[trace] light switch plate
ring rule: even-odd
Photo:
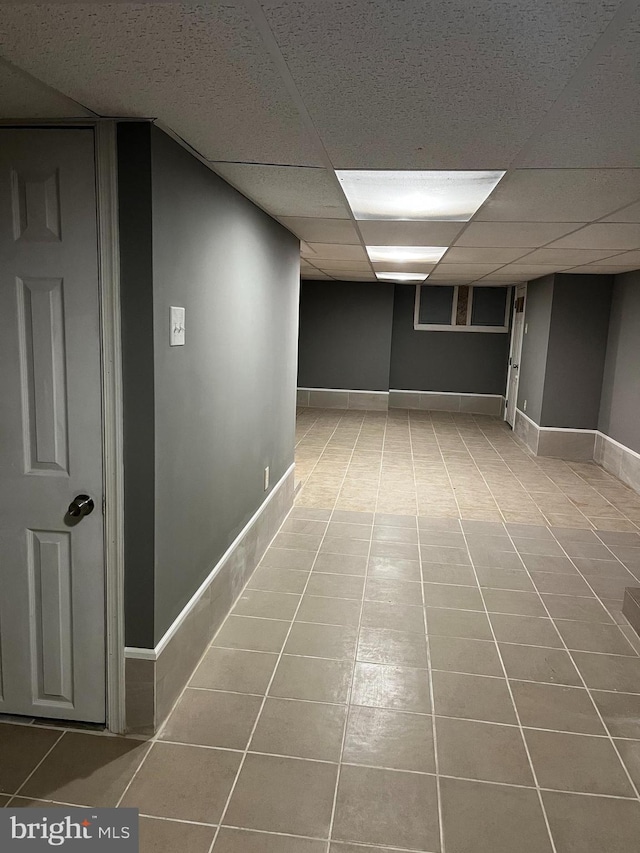
[[[185,346],[185,308],[172,306],[170,310],[170,346]]]

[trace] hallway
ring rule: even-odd
[[[619,612],[624,588],[640,579],[640,499],[597,466],[529,457],[500,420],[478,416],[396,411],[388,413],[305,409],[298,418],[299,490],[296,505],[200,664],[162,732],[150,742],[44,725],[0,725],[0,793],[0,805],[27,805],[35,800],[83,805],[123,805],[141,809],[142,853],[209,853],[378,853],[393,850],[457,853],[628,853],[640,834],[640,646]]]

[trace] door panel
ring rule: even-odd
[[[93,130],[89,129],[0,129],[0,362],[0,397],[3,403],[0,414],[0,712],[99,722],[105,721],[105,626],[104,605],[102,435],[97,232]],[[97,509],[78,521],[67,514],[69,503],[81,492],[92,496]]]
[[[511,341],[507,387],[507,402],[505,419],[513,428],[515,421],[515,414],[517,403],[517,399],[520,369],[520,365],[523,337],[526,296],[526,285],[519,285],[516,289]]]

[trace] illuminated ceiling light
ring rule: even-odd
[[[400,263],[409,262],[414,262],[437,263],[448,249],[448,247],[408,246],[366,246],[367,253],[372,262],[388,261]]]
[[[380,171],[338,170],[336,173],[356,220],[415,220],[468,221],[492,192],[504,175],[505,171]]]
[[[405,283],[414,282],[422,282],[429,276],[423,272],[376,272],[376,277],[382,281],[392,281]]]

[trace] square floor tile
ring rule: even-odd
[[[375,557],[386,557],[394,559],[403,559],[415,561],[419,559],[419,552],[417,544],[401,543],[396,542],[378,541],[375,540],[371,542],[370,556]]]
[[[434,776],[344,765],[341,771],[333,829],[333,839],[428,851],[439,850],[439,830],[436,784]]]
[[[417,544],[418,540],[417,528],[412,528],[382,525],[374,525],[373,530],[373,541],[399,542],[413,544]]]
[[[582,686],[582,681],[568,653],[564,650],[532,646],[504,644],[500,643],[499,648],[509,678],[537,682],[578,686]]]
[[[302,534],[281,532],[276,535],[273,541],[273,547],[277,548],[303,550],[314,552],[319,548],[322,541],[322,534]]]
[[[481,546],[474,546],[470,551],[472,561],[475,567],[483,567],[500,568],[506,570],[520,571],[525,572],[523,563],[520,555],[513,551],[507,551],[490,548],[485,548]]]
[[[294,622],[284,648],[284,654],[327,658],[352,660],[355,656],[358,633],[357,626],[328,625],[313,623]]]
[[[533,778],[521,733],[518,727],[436,717],[436,723],[439,765],[439,772],[446,776],[455,776],[463,778],[532,786]]]
[[[343,706],[283,699],[268,698],[265,704],[249,747],[250,751],[337,762],[339,760],[347,708]]]
[[[542,794],[545,808],[558,853],[629,853],[636,848],[640,832],[640,802],[625,800],[546,791]]]
[[[122,802],[121,806],[137,808],[144,814],[208,823],[218,823],[240,764],[241,753],[192,746],[156,743],[128,790]]]
[[[375,628],[361,627],[359,636],[357,650],[357,659],[361,661],[410,667],[427,668],[427,645],[424,635],[381,628]]]
[[[330,660],[283,655],[278,666],[269,691],[270,696],[333,703],[343,703],[347,701],[353,666],[352,662],[345,660]]]
[[[225,823],[233,826],[319,838],[328,837],[338,767],[334,764],[280,757],[248,754],[239,776],[225,816]]]
[[[442,813],[445,849],[449,853],[551,853],[552,849],[537,792],[531,789],[443,778],[441,784]]]
[[[364,590],[364,578],[356,576],[327,573],[313,572],[309,580],[306,590],[306,594],[310,595],[360,600],[362,599]]]
[[[235,648],[240,649],[279,653],[282,648],[290,626],[288,622],[266,619],[257,619],[249,617],[235,616],[229,616],[215,637],[212,644],[215,647]]]
[[[527,524],[512,523],[508,523],[505,525],[509,535],[519,538],[552,539],[552,535],[550,531],[547,527]]]
[[[523,554],[549,556],[563,556],[564,552],[560,545],[556,542],[550,539],[545,538],[541,539],[536,539],[520,537],[513,537],[514,544],[519,553]]]
[[[211,647],[205,655],[190,681],[190,687],[210,688],[242,693],[264,694],[278,659],[276,654],[246,651],[242,650]]]
[[[368,578],[383,579],[392,581],[421,582],[421,571],[419,561],[415,560],[396,559],[387,557],[370,557],[368,561]]]
[[[21,790],[21,796],[54,800],[59,802],[100,807],[114,807],[149,748],[148,744],[139,741],[115,737],[67,732],[45,759]],[[3,764],[7,753],[3,753]]]
[[[326,853],[326,842],[313,840],[290,836],[264,833],[252,831],[222,827],[215,844],[212,853]],[[174,853],[168,849],[167,853]]]
[[[579,652],[574,652],[572,656],[588,687],[598,689],[640,694],[640,658]]]
[[[166,723],[161,734],[162,740],[233,749],[245,749],[262,703],[262,696],[246,695],[199,689],[187,688]]]
[[[490,617],[496,637],[499,643],[514,643],[526,645],[535,645],[549,647],[562,647],[562,641],[551,619],[546,618],[500,614],[491,613]]]
[[[425,631],[424,613],[422,606],[395,604],[385,602],[365,600],[363,604],[361,623],[362,627],[371,628],[378,628],[402,631],[424,635]]]
[[[556,619],[555,623],[568,648],[572,650],[587,651],[618,655],[626,655],[633,656],[637,654],[617,625],[611,625],[585,622],[568,621]]]
[[[420,713],[430,713],[431,707],[428,674],[425,670],[357,662],[355,668],[351,704],[409,711]]]
[[[326,532],[327,525],[327,521],[290,517],[282,524],[281,532],[311,534],[321,535]]]
[[[580,687],[512,681],[511,687],[522,726],[588,734],[604,735],[605,731],[587,691]]]
[[[314,551],[289,550],[284,548],[270,547],[265,553],[260,563],[260,567],[280,568],[294,570],[309,571],[313,564],[316,555]]]
[[[616,739],[615,743],[624,764],[636,788],[640,791],[640,741],[636,740],[622,740]]]
[[[531,577],[538,591],[543,594],[551,594],[557,597],[563,596],[571,599],[575,596],[581,596],[592,597],[593,593],[589,585],[583,578],[576,574],[565,574],[549,572],[531,572]]]
[[[295,570],[265,567],[256,569],[248,584],[248,589],[264,590],[281,593],[292,593],[301,594],[303,591],[307,582],[308,572]]]
[[[432,717],[379,708],[352,706],[349,715],[344,746],[343,761],[348,763],[431,773],[435,772],[435,764],[433,746]]]
[[[545,555],[523,554],[522,557],[524,564],[529,571],[551,572],[565,574],[578,574],[576,568],[568,557],[564,556],[551,556]]]
[[[344,554],[320,553],[313,567],[314,572],[354,575],[363,577],[366,573],[367,561],[366,556],[357,556]]]
[[[550,594],[542,596],[546,607],[552,618],[602,623],[613,623],[613,619],[599,601],[594,597],[587,597],[570,594],[563,594],[557,595]],[[555,575],[556,578],[564,576]]]
[[[519,570],[506,569],[478,566],[476,570],[479,583],[481,588],[486,588],[506,590],[514,590],[534,592],[535,588],[527,572]]]
[[[422,591],[419,583],[402,581],[383,578],[372,577],[367,580],[365,591],[365,599],[373,601],[379,601],[394,604],[414,605],[422,606]]]
[[[432,672],[434,694],[435,714],[439,715],[499,723],[516,724],[517,721],[506,680],[502,678],[495,678],[440,671]]]
[[[422,567],[422,577],[425,582],[444,584],[462,585],[466,586],[477,587],[478,585],[475,572],[472,566],[464,566],[448,565],[432,563],[424,563]]]
[[[346,625],[357,626],[360,618],[361,606],[361,601],[316,596],[304,595],[296,616],[296,621],[326,624]]]
[[[540,787],[567,791],[628,797],[634,794],[620,761],[608,738],[526,729],[525,736],[534,768]]]
[[[494,613],[502,613],[526,616],[546,616],[546,612],[541,599],[537,593],[495,589],[486,589],[483,594],[487,610]]]
[[[61,731],[18,725],[3,724],[0,727],[0,754],[3,758],[0,762],[0,792],[14,793],[61,736]]]
[[[611,735],[615,737],[640,739],[640,695],[636,694],[615,693],[592,690],[591,695],[597,706]]]
[[[482,597],[478,588],[469,586],[448,584],[424,583],[424,601],[426,606],[467,610],[472,610],[484,612],[484,606]]]
[[[343,538],[332,536],[327,536],[323,541],[318,554],[331,554],[367,557],[370,549],[370,542],[367,540],[348,538]]]
[[[427,628],[429,636],[434,635],[465,638],[469,639],[492,640],[493,638],[488,618],[485,613],[464,610],[442,609],[426,606]]]
[[[490,676],[503,676],[503,672],[494,642],[436,636],[431,636],[429,641],[431,665],[434,670],[440,670]]]
[[[442,546],[421,545],[420,549],[421,559],[423,563],[435,563],[443,565],[470,565],[470,560],[466,548],[457,548]]]
[[[150,853],[172,853],[177,850],[187,850],[191,853],[209,853],[216,829],[212,826],[205,826],[156,818],[140,817],[139,827],[140,850]]]

